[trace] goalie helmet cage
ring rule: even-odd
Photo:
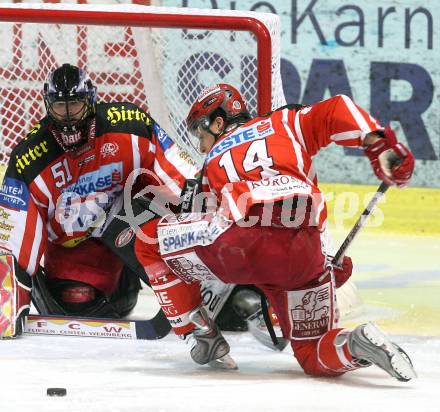
[[[202,158],[191,144],[184,122],[191,104],[204,87],[220,82],[230,83],[239,88],[248,102],[252,115],[261,114],[285,104],[280,73],[280,21],[277,15],[265,13],[143,6],[134,4],[112,5],[56,4],[51,0],[51,4],[0,4],[0,32],[2,40],[0,47],[0,164],[5,164],[13,148],[45,113],[42,96],[43,83],[51,69],[67,61],[86,70],[97,87],[99,101],[129,101],[147,109],[163,128],[200,163]]]

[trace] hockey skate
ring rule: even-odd
[[[381,331],[372,323],[368,323],[359,326],[352,331],[348,338],[348,347],[355,361],[359,362],[360,365],[367,366],[374,364],[381,368],[391,376],[399,380],[405,382],[417,376],[410,359],[406,353],[397,345],[391,342],[382,331]]]
[[[192,348],[190,354],[193,360],[197,363],[201,365],[207,364],[213,368],[218,369],[238,369],[236,364],[229,354],[230,348],[214,321],[209,318],[206,311],[203,307],[198,307],[189,313],[189,318],[196,327],[193,331],[193,335],[195,339],[195,344]]]

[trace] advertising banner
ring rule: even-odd
[[[420,1],[412,0],[366,0],[355,2],[336,0],[276,0],[264,1],[242,0],[164,0],[161,5],[169,6],[232,9],[276,13],[282,20],[281,67],[284,93],[289,103],[309,104],[337,94],[345,94],[353,98],[356,103],[367,110],[384,125],[390,124],[396,129],[399,139],[411,149],[418,161],[412,186],[433,186],[440,187],[439,78],[440,57],[438,53],[440,4],[433,0]],[[377,182],[360,150],[343,148],[332,145],[316,156],[316,164],[321,180],[329,181],[373,184]]]

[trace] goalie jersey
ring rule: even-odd
[[[12,152],[0,191],[0,245],[13,253],[21,267],[31,275],[36,272],[48,240],[66,247],[72,247],[91,236],[99,237],[106,224],[123,207],[124,187],[134,188],[134,193],[147,186],[160,186],[167,198],[177,199],[180,195],[185,179],[193,177],[197,168],[188,156],[148,114],[135,105],[126,103],[101,103],[97,105],[96,114],[91,123],[88,142],[75,151],[64,152],[55,140],[47,117],[43,118],[17,146]],[[127,191],[131,199],[132,191]]]

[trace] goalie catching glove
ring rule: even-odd
[[[14,257],[10,253],[0,252],[0,339],[9,338],[14,338],[22,334],[24,321],[29,311],[30,303],[31,278],[27,273],[19,268]]]
[[[404,187],[408,185],[414,170],[415,162],[413,154],[402,144],[398,142],[395,133],[390,127],[386,127],[383,131],[376,132],[376,134],[381,136],[378,140],[364,148],[364,152],[371,164],[374,172],[378,178],[388,185],[395,185],[399,187]]]

